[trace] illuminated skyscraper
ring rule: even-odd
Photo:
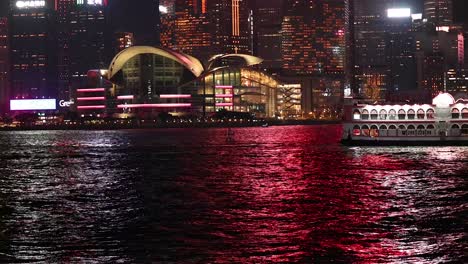
[[[59,54],[58,62],[59,68],[59,80],[60,82],[59,95],[61,99],[67,99],[71,98],[71,91],[77,88],[86,86],[87,72],[91,69],[97,69],[106,68],[111,58],[113,52],[112,37],[112,33],[108,19],[107,0],[57,0],[56,7],[59,20],[59,36],[58,40]]]
[[[20,1],[12,0],[10,13],[11,59],[11,95],[18,97],[27,97],[31,98],[55,96],[57,85],[57,58],[55,21],[54,12],[54,1]]]
[[[282,47],[283,69],[287,72],[298,74],[343,74],[346,60],[346,13],[347,1],[343,0],[321,1],[312,0],[302,1],[290,1],[287,4],[286,14],[283,19],[282,30]]]
[[[275,1],[267,0],[262,0],[260,1],[256,1],[253,7],[254,11],[254,54],[264,59],[262,66],[267,69],[280,69],[282,65],[281,54],[281,46],[282,36],[281,32],[282,26],[284,1],[282,0]]]
[[[222,0],[218,1],[200,0],[176,0],[173,14],[170,8],[162,10],[161,19],[161,41],[163,45],[185,53],[192,54],[205,60],[214,55],[220,53],[251,53],[250,43],[249,20],[249,10],[246,0]],[[173,2],[167,0],[161,2],[164,7],[168,6],[171,7]]]
[[[9,57],[9,39],[8,22],[8,18],[0,18],[0,113],[6,111],[8,101],[9,89],[9,75],[10,71],[9,66],[10,68]]]
[[[433,23],[437,26],[451,26],[453,23],[453,0],[424,0],[424,17],[429,21]]]

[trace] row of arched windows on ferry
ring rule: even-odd
[[[356,120],[413,120],[417,119],[421,120],[428,119],[434,119],[435,113],[433,109],[429,109],[426,111],[420,109],[416,111],[412,109],[406,111],[401,108],[398,112],[392,109],[391,111],[381,110],[379,113],[376,109],[369,111],[364,109],[363,111],[355,110],[353,113],[353,118]],[[462,118],[464,119],[468,119],[468,107],[461,110],[454,108],[452,111],[452,119],[458,119]]]
[[[370,125],[372,126],[364,125],[362,127],[356,124],[353,128],[353,135],[358,136],[369,136],[373,137],[382,136],[434,136],[438,134],[434,125],[411,125],[411,124],[407,126],[403,125],[379,125]],[[468,124],[460,125],[454,123],[451,127],[450,134],[449,136],[468,136]]]

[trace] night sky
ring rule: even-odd
[[[144,31],[150,27],[149,22],[154,11],[152,3],[155,1],[151,0],[110,0],[111,6],[113,24],[120,29],[132,31]],[[454,0],[455,20],[458,22],[468,22],[468,17],[466,13],[468,9],[468,1],[464,0]],[[8,6],[9,0],[0,0],[0,16],[5,16],[8,11]],[[423,0],[412,0],[417,1],[423,2]]]

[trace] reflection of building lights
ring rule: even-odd
[[[92,106],[78,106],[77,109],[80,110],[96,109],[105,109],[105,105],[94,105]]]
[[[165,104],[130,104],[118,105],[117,108],[182,108],[189,107],[193,106],[189,103],[169,103]]]
[[[85,89],[77,89],[77,92],[83,92],[81,93],[92,92],[104,92],[105,90],[105,88],[87,88]]]
[[[81,97],[77,98],[77,101],[96,101],[105,100],[105,97]]]
[[[167,99],[172,99],[187,98],[191,98],[191,95],[189,94],[162,94],[161,93],[160,98]]]

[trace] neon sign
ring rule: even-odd
[[[29,1],[16,1],[16,7],[20,9],[29,8],[36,8],[45,7],[46,3],[44,0],[31,0]]]
[[[24,100],[10,100],[10,110],[14,111],[31,110],[56,110],[56,99],[26,99]]]

